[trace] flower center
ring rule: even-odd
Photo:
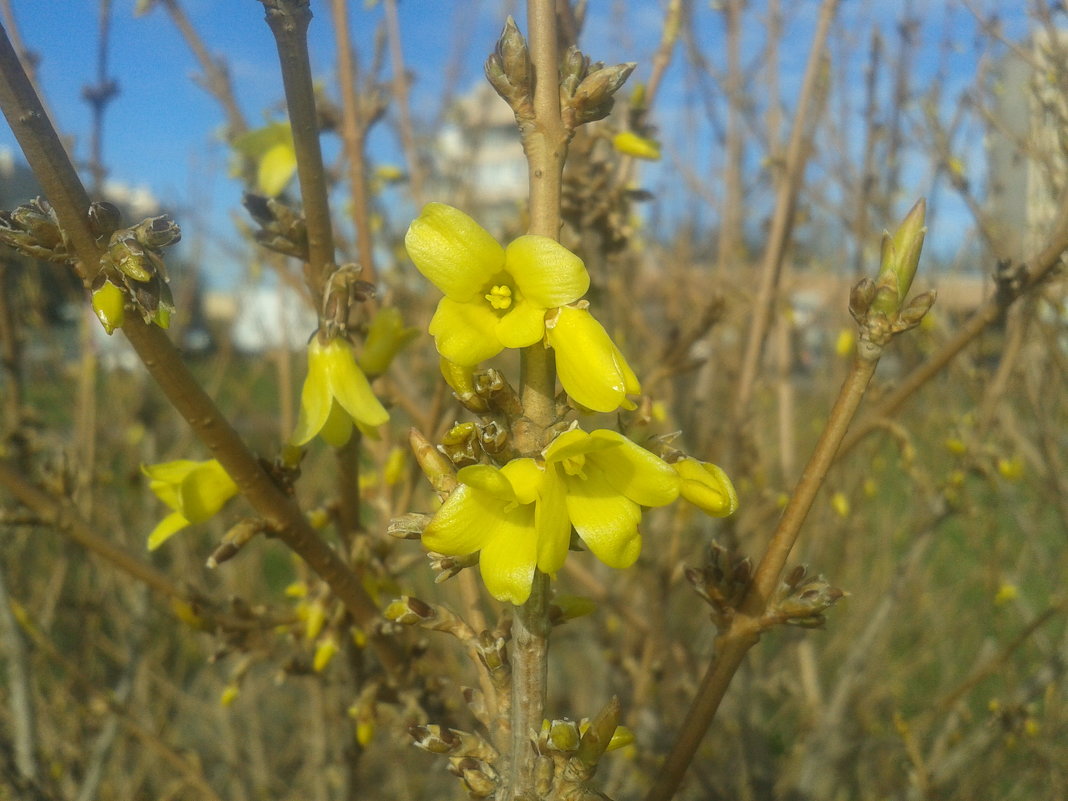
[[[488,293],[484,296],[494,310],[507,310],[512,304],[513,299],[511,286],[506,285],[493,285]]]
[[[586,476],[584,471],[585,461],[585,455],[581,454],[564,458],[560,463],[565,473],[571,476],[576,476],[585,480]]]

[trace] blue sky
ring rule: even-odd
[[[147,187],[188,225],[196,224],[215,236],[229,236],[241,189],[227,174],[228,153],[216,134],[224,119],[215,101],[191,79],[198,71],[194,58],[162,8],[135,19],[134,0],[115,0],[108,72],[119,81],[120,93],[107,110],[105,157],[112,179]],[[521,6],[518,2],[425,0],[404,0],[399,5],[404,49],[415,80],[411,102],[416,118],[433,119],[449,64],[457,63],[461,90],[475,83],[507,12],[515,14],[523,27]],[[974,76],[983,49],[976,47],[976,23],[961,2],[845,0],[839,17],[844,36],[836,40],[846,76],[857,74],[854,93],[859,92],[861,63],[873,25],[880,26],[892,45],[897,17],[906,6],[923,20],[915,70],[920,81],[945,70],[947,114]],[[97,3],[91,0],[11,0],[25,44],[40,56],[39,79],[62,132],[74,136],[76,156],[86,157],[90,115],[80,92],[95,76]],[[253,0],[182,0],[182,6],[212,51],[227,60],[244,113],[254,126],[278,110],[281,90],[273,42],[260,3]],[[656,116],[670,158],[645,169],[646,184],[666,194],[669,214],[686,214],[694,205],[693,196],[680,192],[674,165],[682,164],[710,177],[714,194],[718,156],[710,129],[699,120],[686,131],[698,103],[691,72],[678,57],[666,78]],[[606,62],[638,61],[635,80],[643,80],[660,34],[661,2],[590,0],[591,12],[583,39],[583,49]],[[782,0],[791,24],[782,49],[782,95],[791,98],[799,83],[818,6],[817,0]],[[907,169],[905,195],[935,194],[943,226],[933,245],[950,252],[965,235],[966,218],[950,192],[932,185],[922,166]],[[332,83],[335,65],[333,37],[326,0],[314,0],[310,35],[314,72]],[[353,38],[363,65],[367,65],[382,15],[378,4],[352,1]],[[723,64],[721,19],[703,2],[695,2],[695,33],[713,63]],[[401,158],[392,126],[379,125],[370,144],[372,159],[395,163]],[[751,2],[744,35],[744,59],[751,65],[764,37],[759,24],[763,3]],[[1020,3],[988,0],[979,7],[1000,6],[1008,36],[1017,37],[1026,29]],[[982,157],[977,134],[962,144],[973,161]],[[0,146],[16,146],[6,126],[0,126]],[[902,198],[902,214],[912,201]]]

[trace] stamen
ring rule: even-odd
[[[512,290],[510,286],[504,285],[494,285],[489,293],[484,296],[494,309],[499,310],[504,310],[509,308],[512,303]]]

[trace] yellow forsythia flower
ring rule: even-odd
[[[545,337],[545,311],[578,300],[589,288],[589,276],[581,259],[548,236],[523,235],[504,248],[484,229],[464,212],[442,203],[429,203],[411,224],[404,240],[408,255],[419,271],[444,294],[428,327],[441,356],[461,366],[472,366],[499,353],[502,349],[528,347]]]
[[[216,459],[204,461],[180,460],[141,467],[150,480],[149,486],[152,492],[174,512],[166,517],[153,529],[148,538],[148,548],[153,551],[177,532],[191,524],[204,522],[214,516],[230,498],[237,494],[238,487]]]
[[[292,445],[303,446],[318,434],[329,444],[336,447],[344,445],[350,438],[354,423],[369,432],[389,419],[388,413],[373,393],[366,377],[357,365],[348,342],[338,337],[322,343],[317,335],[308,346],[308,373],[302,390],[301,403],[296,429],[289,440]]]
[[[612,412],[619,408],[633,409],[636,405],[626,396],[639,394],[641,390],[640,382],[623,355],[602,326],[589,312],[585,300],[576,304],[557,308],[546,317],[547,339],[556,354],[556,365],[560,382],[571,399],[585,408],[601,412]]]
[[[632,565],[641,551],[641,535],[638,529],[642,506],[660,506],[671,502],[679,495],[679,477],[669,465],[615,431],[599,430],[589,433],[576,428],[557,437],[543,452],[544,461],[527,458],[514,459],[500,469],[486,465],[472,465],[457,472],[458,486],[449,496],[424,531],[422,541],[429,550],[448,555],[466,555],[480,550],[479,567],[488,590],[497,598],[519,605],[528,599],[535,568],[552,575],[562,567],[568,553],[572,527],[595,556],[612,567],[623,568]]]

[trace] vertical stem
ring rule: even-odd
[[[561,222],[560,201],[562,174],[569,137],[562,119],[559,96],[559,62],[555,0],[528,0],[529,51],[534,75],[534,121],[523,129],[523,146],[528,160],[530,201],[530,233],[557,239]],[[536,571],[529,600],[517,609],[512,632],[512,666],[513,670],[511,766],[501,793],[501,799],[534,798],[535,753],[530,740],[540,728],[546,693],[549,625],[548,618],[549,577]],[[552,353],[539,342],[521,352],[520,396],[530,428],[518,433],[516,444],[521,452],[533,453],[544,447],[544,431],[555,420],[555,363]]]
[[[315,298],[320,298],[327,279],[334,268],[334,247],[327,186],[319,139],[319,126],[307,39],[307,30],[312,16],[308,0],[261,0],[266,10],[266,18],[276,41],[297,162],[297,169],[307,229],[309,261],[306,276]]]

